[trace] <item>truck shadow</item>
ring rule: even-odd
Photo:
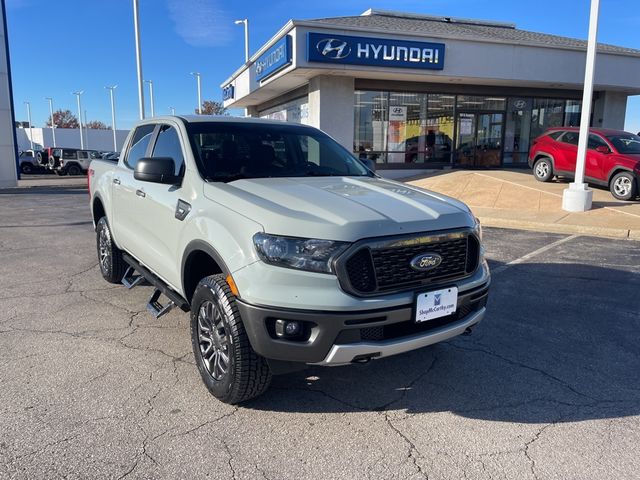
[[[527,263],[510,266],[494,276],[487,315],[471,336],[464,336],[424,349],[362,365],[328,368],[313,367],[305,371],[274,378],[271,390],[245,407],[253,409],[292,412],[318,413],[368,411],[403,411],[409,414],[429,412],[450,412],[471,418],[524,423],[540,423],[629,416],[640,414],[640,344],[637,340],[640,327],[640,276],[636,265],[605,268],[583,264]],[[493,261],[494,269],[502,264]]]

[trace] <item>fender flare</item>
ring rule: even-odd
[[[228,275],[231,273],[228,267],[222,257],[213,246],[203,240],[195,239],[188,243],[184,250],[181,261],[181,275],[182,291],[185,292],[186,268],[186,262],[190,254],[195,251],[202,251],[208,254],[218,265],[222,271],[223,274]]]
[[[616,174],[621,172],[624,171],[628,172],[632,174],[637,178],[640,178],[640,175],[633,170],[632,168],[624,166],[618,165],[617,165],[612,168],[607,177],[607,183],[608,185],[611,181],[612,177]]]

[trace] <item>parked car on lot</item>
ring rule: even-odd
[[[457,200],[380,177],[324,133],[309,126],[265,120],[200,116],[180,117],[167,116],[144,120],[130,132],[118,164],[102,160],[92,161],[89,173],[90,204],[96,231],[97,252],[102,275],[107,281],[132,287],[146,278],[156,288],[146,308],[158,318],[175,306],[191,312],[191,340],[197,366],[209,392],[224,402],[239,403],[265,392],[273,374],[285,373],[309,364],[329,366],[362,363],[416,349],[468,332],[484,318],[490,279],[479,223],[467,207]]]
[[[102,159],[117,162],[119,159],[120,152],[104,152],[102,155]]]
[[[101,154],[97,151],[93,150],[84,150],[68,148],[53,148],[49,160],[49,168],[59,175],[80,175],[87,172],[90,162],[93,160],[101,158]]]
[[[640,136],[624,131],[592,128],[589,134],[585,167],[585,181],[592,184],[608,187],[614,197],[620,200],[631,200],[637,197],[640,174]],[[573,178],[576,165],[579,129],[575,127],[551,128],[534,140],[529,153],[529,164],[536,179],[543,182],[551,181],[555,175]]]
[[[36,157],[36,153],[32,150],[27,150],[19,152],[19,164],[20,172],[24,174],[31,174],[36,172],[40,169]]]

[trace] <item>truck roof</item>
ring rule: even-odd
[[[267,119],[251,117],[221,116],[221,115],[166,115],[162,116],[158,116],[139,121],[135,124],[158,123],[164,120],[174,119],[181,119],[186,122],[191,123],[205,122],[236,123],[265,124],[281,124],[286,122],[279,120]]]

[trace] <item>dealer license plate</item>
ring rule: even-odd
[[[417,295],[416,304],[416,315],[415,319],[416,323],[420,323],[455,313],[457,307],[458,287],[451,287],[431,292],[421,293]]]

